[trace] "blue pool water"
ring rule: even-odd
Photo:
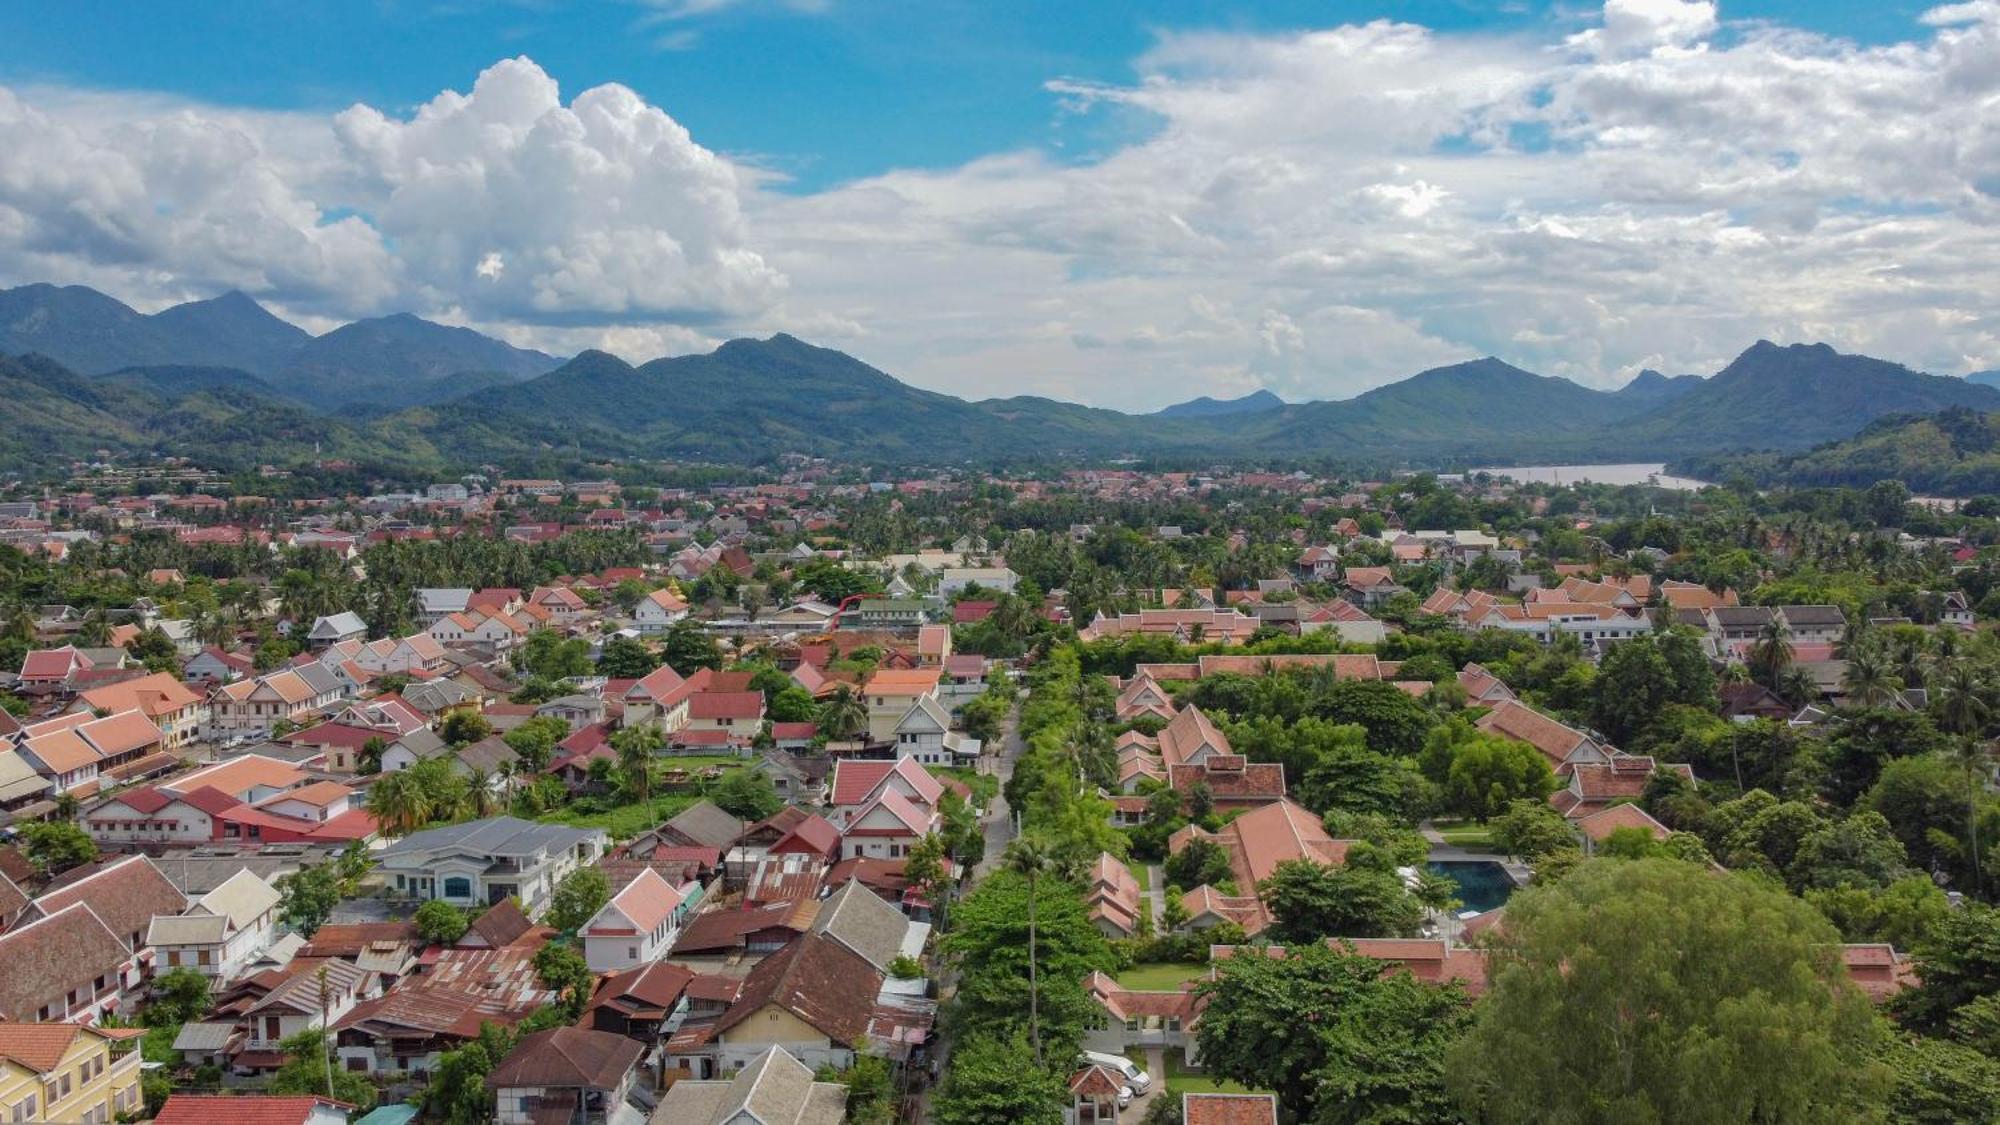
[[[1457,896],[1463,901],[1462,911],[1484,912],[1504,905],[1516,887],[1500,863],[1488,861],[1434,861],[1427,864],[1429,871],[1451,878],[1459,888]]]

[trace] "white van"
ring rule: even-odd
[[[1144,1094],[1150,1086],[1151,1079],[1147,1073],[1129,1059],[1122,1056],[1085,1050],[1082,1055],[1084,1062],[1101,1065],[1124,1077],[1127,1083],[1139,1094]]]

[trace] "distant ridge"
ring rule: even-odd
[[[1154,417],[1171,418],[1213,417],[1254,413],[1283,408],[1286,402],[1265,388],[1237,398],[1221,400],[1205,396],[1174,404],[1155,412]]]

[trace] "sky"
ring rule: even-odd
[[[1710,374],[1755,340],[1821,341],[1951,375],[2000,365],[2000,0],[1932,4],[1843,0],[1406,0],[1402,2],[1094,3],[857,0],[471,1],[0,5],[0,283],[89,284],[147,311],[237,287],[315,331],[361,316],[407,310],[562,354],[597,346],[636,361],[782,330],[853,354],[911,383],[974,398],[1031,393],[1131,410],[1267,388],[1292,401],[1346,397],[1427,367],[1492,354],[1534,371],[1615,387],[1643,368]]]

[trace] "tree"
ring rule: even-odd
[[[1893,1005],[1904,1025],[1928,1032],[1942,1031],[1962,1008],[1983,998],[2000,994],[2000,909],[1976,902],[1946,915],[1934,929],[1930,940],[1916,949],[1916,965],[1921,984],[1899,995]]]
[[[1852,706],[1870,709],[1886,707],[1901,696],[1905,686],[1902,679],[1878,650],[1866,646],[1849,655],[1842,677],[1842,688]]]
[[[1966,819],[1975,893],[1983,893],[1984,887],[1978,831],[1978,811],[1983,789],[1981,782],[1987,763],[1985,749],[1978,740],[1991,718],[1990,694],[1979,673],[1970,662],[1960,660],[1949,665],[1939,681],[1934,704],[1939,726],[1960,739],[1952,749],[1953,759],[1964,770]]]
[[[823,1066],[815,1076],[817,1080],[836,1083],[847,1086],[846,1125],[891,1125],[895,1117],[896,1091],[886,1060],[876,1055],[862,1054],[856,1056],[851,1067],[844,1072]]]
[[[1313,703],[1315,716],[1340,724],[1358,724],[1368,731],[1368,747],[1383,753],[1412,756],[1422,748],[1426,735],[1436,718],[1422,703],[1390,682],[1364,680],[1341,680],[1326,688]]]
[[[715,640],[692,621],[682,620],[671,625],[663,636],[661,654],[663,661],[682,676],[689,676],[701,668],[718,669],[722,666],[722,653]]]
[[[469,745],[490,736],[493,732],[492,724],[480,713],[467,711],[453,711],[446,716],[439,729],[440,736],[453,747]]]
[[[527,720],[502,736],[503,740],[521,759],[520,768],[523,773],[539,773],[549,764],[558,745],[569,733],[567,725],[562,719],[546,716]]]
[[[96,859],[99,851],[91,837],[75,824],[64,821],[30,822],[22,828],[20,836],[23,851],[29,860],[42,872],[54,874]]]
[[[1214,977],[1197,988],[1206,1002],[1196,1039],[1207,1073],[1256,1089],[1275,1091],[1288,1119],[1331,1125],[1443,1125],[1460,1121],[1445,1092],[1445,1054],[1469,1024],[1468,1001],[1459,986],[1440,987],[1417,981],[1406,972],[1383,973],[1382,962],[1316,943],[1288,947],[1283,957],[1242,956],[1216,962]]]
[[[1804,898],[1830,920],[1849,943],[1887,943],[1902,951],[1923,948],[1951,909],[1946,893],[1926,876],[1912,875],[1882,887],[1850,885],[1804,891]]]
[[[1059,1125],[1070,1096],[1063,1078],[1042,1067],[1021,1035],[976,1034],[959,1043],[953,1053],[950,1066],[932,1104],[931,1119],[939,1125]]]
[[[353,1106],[361,1113],[373,1109],[378,1097],[377,1089],[367,1077],[333,1065],[329,1056],[330,1046],[324,1029],[310,1028],[285,1038],[279,1045],[286,1059],[266,1083],[265,1090],[271,1094],[328,1096]]]
[[[1545,756],[1528,743],[1478,733],[1453,748],[1451,760],[1442,787],[1445,807],[1483,823],[1518,800],[1544,801],[1554,789],[1557,782]]]
[[[1785,672],[1792,667],[1795,651],[1790,631],[1783,620],[1774,616],[1764,628],[1748,653],[1748,662],[1758,681],[1777,691]]]
[[[814,722],[819,708],[812,695],[796,683],[790,684],[769,696],[767,708],[767,718],[773,723]]]
[[[602,908],[609,899],[609,882],[603,871],[595,867],[579,867],[563,877],[552,893],[545,920],[548,925],[562,933],[572,933],[578,930]]]
[[[1451,1054],[1447,1079],[1463,1110],[1485,1123],[1671,1122],[1704,1125],[1753,1121],[1846,1121],[1866,1118],[1885,1091],[1888,1076],[1873,1060],[1882,1033],[1871,1003],[1845,980],[1836,933],[1809,906],[1762,882],[1672,860],[1587,861],[1552,886],[1535,885],[1514,896],[1507,909],[1506,943],[1491,955],[1491,990],[1476,1012],[1473,1029]]]
[[[760,770],[749,767],[742,767],[730,771],[715,783],[709,794],[710,799],[720,808],[741,820],[758,821],[773,815],[783,808],[785,803],[776,791],[772,777]]]
[[[560,1006],[567,1014],[566,1023],[581,1013],[588,999],[593,977],[584,959],[574,948],[562,941],[551,941],[538,950],[531,963],[543,988],[557,992],[562,998]]]
[[[424,903],[416,911],[413,919],[418,931],[429,943],[437,945],[452,945],[469,929],[469,920],[461,909],[440,900],[432,900]]]
[[[1496,844],[1504,853],[1532,860],[1554,851],[1577,847],[1577,836],[1567,821],[1543,800],[1517,800],[1509,804],[1505,812],[1489,822],[1491,834]]]
[[[942,837],[935,832],[927,834],[910,848],[905,860],[904,877],[912,888],[918,890],[928,902],[938,903],[949,884],[946,867],[946,846]]]
[[[642,804],[650,805],[653,763],[664,744],[664,739],[658,727],[650,725],[623,728],[611,736],[612,747],[616,754],[621,779],[627,790],[637,792]]]
[[[1800,843],[1788,873],[1788,884],[1797,890],[1846,886],[1883,887],[1908,873],[1907,852],[1881,813],[1862,810],[1812,831]]]
[[[620,636],[606,641],[601,649],[597,664],[598,673],[609,678],[636,679],[644,677],[659,667],[662,661],[645,643],[635,638]]]
[[[154,998],[146,1013],[149,1021],[157,1026],[182,1023],[200,1018],[208,1012],[211,1001],[210,978],[191,968],[176,968],[160,975],[153,982]]]
[[[1206,838],[1196,836],[1186,842],[1181,851],[1169,857],[1165,865],[1165,871],[1170,881],[1177,885],[1190,889],[1205,885],[1218,885],[1232,878],[1228,853],[1218,844]]]
[[[322,862],[281,877],[276,885],[281,894],[279,918],[301,935],[310,938],[329,918],[341,899],[341,875],[334,862]]]
[[[1037,885],[1041,877],[1053,867],[1052,858],[1042,846],[1032,839],[1018,839],[1010,846],[1003,859],[1008,869],[1027,881],[1027,925],[1030,1029],[1030,1038],[1033,1045],[1036,1067],[1042,1067],[1043,1059],[1039,1010],[1039,989],[1037,959]]]
[[[1273,941],[1288,945],[1315,943],[1330,937],[1400,937],[1414,934],[1423,917],[1421,905],[1407,890],[1395,870],[1351,865],[1333,866],[1306,860],[1282,861],[1257,889],[1274,920],[1268,932]]]
[[[493,1119],[494,1095],[485,1085],[485,1078],[492,1068],[511,1051],[516,1036],[507,1029],[490,1021],[482,1021],[478,1037],[442,1054],[424,1091],[424,1107],[428,1118],[450,1125],[486,1125]]]
[[[995,1034],[1028,1036],[1038,1022],[1045,1056],[1054,1066],[1065,1066],[1079,1048],[1095,1009],[1082,983],[1091,971],[1113,968],[1112,950],[1089,917],[1075,885],[1047,873],[1038,876],[1031,897],[1025,875],[1006,866],[981,881],[952,911],[952,929],[940,944],[947,963],[959,973],[956,1006],[958,1026]],[[1033,957],[1029,955],[1029,902],[1033,902]]]
[[[868,713],[865,701],[850,685],[844,683],[837,686],[834,692],[821,706],[818,721],[822,732],[830,739],[845,740],[857,737],[867,727]]]
[[[1882,1058],[1895,1078],[1888,1102],[1889,1118],[1894,1125],[1957,1125],[1962,1122],[2000,1120],[2000,1062],[1980,1051],[1957,1043],[1917,1036],[1896,1036]]]

